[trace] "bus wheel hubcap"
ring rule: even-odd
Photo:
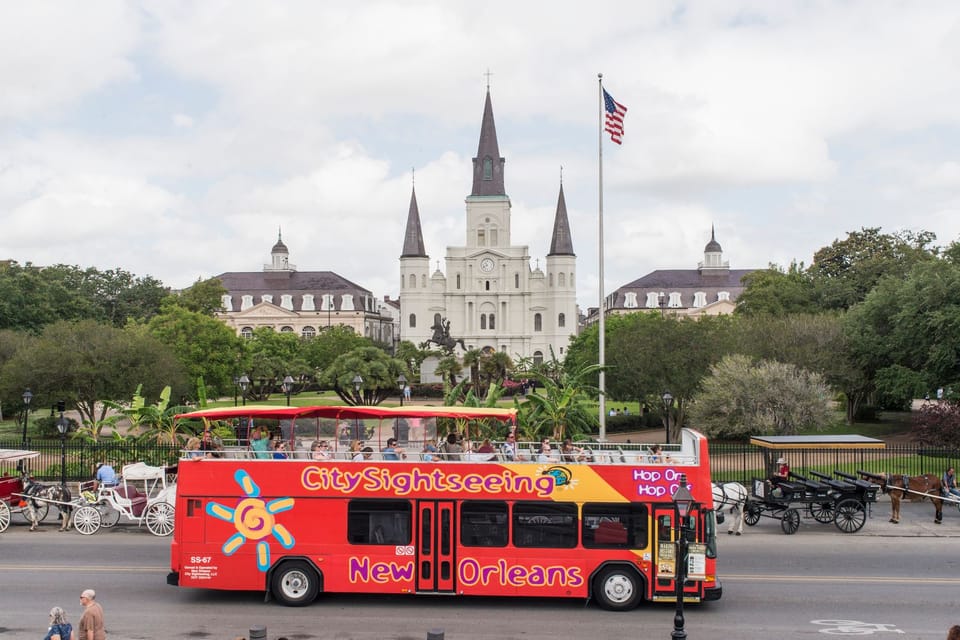
[[[307,581],[305,576],[299,572],[293,572],[286,575],[283,584],[285,592],[291,596],[296,596],[302,593],[307,587]]]
[[[606,581],[605,588],[605,592],[609,599],[614,601],[621,602],[628,600],[632,596],[633,588],[631,583],[625,576],[619,575],[617,576],[612,576]]]

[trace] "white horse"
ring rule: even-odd
[[[714,504],[714,509],[719,515],[726,509],[731,516],[728,534],[742,535],[743,529],[745,505],[748,497],[748,492],[742,484],[735,482],[729,482],[719,483],[715,482],[711,484]]]

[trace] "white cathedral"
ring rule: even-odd
[[[549,360],[551,350],[560,361],[565,357],[570,338],[578,332],[578,313],[576,299],[576,258],[573,249],[562,184],[560,188],[549,252],[545,260],[545,270],[531,267],[528,246],[511,244],[511,203],[504,186],[504,158],[500,156],[490,95],[488,86],[483,114],[477,155],[473,160],[473,181],[471,194],[466,197],[466,237],[464,246],[447,246],[444,271],[438,268],[430,274],[430,258],[425,249],[415,189],[412,193],[400,263],[401,277],[400,308],[400,338],[419,345],[446,329],[451,339],[462,339],[462,348],[505,352],[512,358],[530,358],[537,362]]]

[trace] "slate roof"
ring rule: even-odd
[[[365,298],[372,297],[372,292],[331,271],[314,271],[312,272],[227,272],[217,276],[232,299],[232,308],[227,311],[239,312],[242,295],[252,295],[255,303],[260,303],[262,294],[273,294],[274,304],[280,305],[281,295],[292,295],[293,309],[300,312],[302,306],[302,295],[313,294],[316,310],[320,310],[323,294],[330,294],[334,296],[334,310],[340,309],[343,294],[353,295],[353,302],[355,310],[365,310]]]

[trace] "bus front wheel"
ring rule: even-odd
[[[318,595],[320,588],[320,577],[314,568],[309,563],[302,561],[291,561],[285,563],[275,571],[272,580],[272,593],[274,598],[286,606],[305,606],[311,603]]]
[[[603,570],[597,577],[595,582],[594,595],[602,608],[613,611],[624,611],[632,609],[637,605],[642,595],[641,582],[636,572],[630,568],[615,566]]]

